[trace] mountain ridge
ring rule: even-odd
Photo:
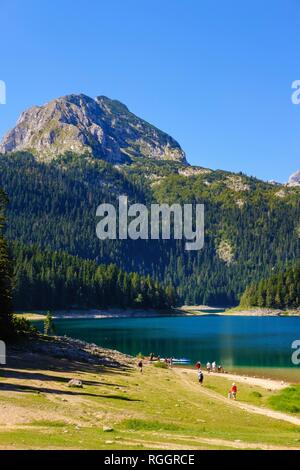
[[[300,186],[300,170],[297,171],[291,175],[289,179],[287,184],[290,186]]]
[[[30,151],[35,154],[41,159],[50,160],[68,151],[81,154],[86,153],[95,158],[99,158],[111,163],[129,163],[132,158],[145,157],[160,160],[171,160],[187,165],[186,157],[178,142],[169,135],[130,112],[126,105],[117,100],[112,100],[104,96],[98,96],[94,99],[82,94],[70,94],[55,99],[41,106],[34,106],[24,111],[20,116],[15,127],[6,133],[0,144],[0,153],[6,153],[18,151]]]

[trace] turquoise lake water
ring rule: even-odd
[[[195,317],[165,317],[137,318],[83,319],[63,319],[55,320],[56,334],[74,337],[106,347],[116,349],[129,354],[136,355],[140,352],[146,355],[152,352],[163,357],[189,358],[193,363],[199,360],[203,363],[215,361],[230,370],[241,368],[268,368],[293,369],[293,373],[299,373],[300,379],[300,367],[293,365],[291,360],[292,352],[291,345],[293,341],[300,338],[300,317],[236,317],[209,315]],[[35,322],[39,328],[43,328],[41,322]]]

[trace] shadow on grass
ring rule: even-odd
[[[126,397],[112,394],[108,395],[97,393],[100,387],[117,387],[124,390],[127,387],[115,382],[113,377],[128,376],[132,372],[133,368],[130,363],[122,363],[114,360],[114,363],[106,362],[106,356],[96,358],[91,355],[87,355],[87,361],[83,358],[77,359],[57,356],[57,354],[51,355],[51,348],[46,350],[37,350],[37,345],[45,343],[51,346],[52,340],[44,339],[41,340],[23,341],[8,347],[7,354],[7,365],[0,369],[0,378],[4,379],[0,384],[0,391],[11,391],[25,393],[42,393],[49,394],[104,398],[129,401],[140,401]],[[67,389],[63,390],[59,389],[59,385],[67,385],[70,379],[78,377],[83,381],[83,386],[90,386],[96,388],[90,392],[84,389],[70,390]],[[90,374],[95,377],[87,377],[87,381],[81,374]],[[53,384],[53,388],[47,387],[47,382]],[[58,343],[54,341],[54,352],[58,350],[55,347]],[[26,384],[18,383],[19,381],[26,381]],[[16,379],[17,383],[12,384]],[[41,382],[41,384],[33,382]]]
[[[71,378],[65,377],[61,377],[39,372],[32,372],[24,370],[21,371],[19,370],[5,368],[1,374],[1,377],[8,379],[13,378],[13,379],[28,380],[34,380],[54,382],[63,383],[68,383]],[[83,385],[100,386],[117,386],[123,388],[127,388],[119,384],[97,381],[87,380],[83,379]]]
[[[39,352],[32,352],[24,351],[18,353],[7,351],[7,367],[12,369],[27,369],[31,370],[38,369],[44,369],[55,372],[68,372],[79,371],[88,373],[111,374],[115,373],[123,375],[127,375],[132,369],[132,367],[128,365],[117,363],[113,364],[105,364],[101,363],[99,358],[99,363],[95,362],[91,363],[83,360],[75,360],[72,358],[68,358],[64,356],[53,356]]]
[[[51,355],[49,351],[35,350],[34,345],[29,342],[23,342],[8,348],[7,353],[7,365],[2,369],[7,377],[13,377],[13,369],[17,375],[19,368],[24,372],[24,378],[36,380],[48,380],[59,381],[58,377],[53,377],[49,372],[68,373],[83,373],[107,375],[119,374],[117,376],[128,376],[133,368],[131,364],[121,363],[116,361],[112,362],[105,362],[105,356],[96,360],[92,355],[87,355],[88,360],[70,358],[65,356]],[[26,378],[25,375],[27,370],[30,371]],[[117,384],[110,383],[111,386],[116,386]],[[39,371],[46,371],[45,374]],[[91,386],[94,382],[90,381]],[[42,377],[41,374],[45,375]]]
[[[112,395],[98,394],[81,391],[65,390],[53,389],[45,387],[36,387],[25,385],[17,384],[5,383],[0,385],[0,391],[8,391],[30,393],[35,393],[39,394],[42,393],[58,395],[78,396],[87,397],[103,398],[120,400],[134,402],[138,402],[142,400],[122,396],[120,395]]]

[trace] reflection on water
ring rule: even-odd
[[[203,363],[215,361],[230,369],[241,367],[293,368],[300,373],[300,368],[295,368],[291,362],[291,344],[296,339],[300,339],[300,318],[285,317],[232,317],[208,315],[199,317],[168,317],[105,319],[75,319],[55,320],[57,334],[75,337],[107,347],[117,349],[126,353],[135,355],[139,353],[148,354],[152,352],[161,356],[187,357],[195,363],[198,359]]]

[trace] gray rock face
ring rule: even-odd
[[[96,158],[100,158],[113,163],[124,163],[130,160],[130,157],[145,157],[164,160],[171,160],[186,163],[185,154],[178,143],[171,137],[130,112],[126,106],[118,101],[101,96],[93,99],[85,95],[78,95],[74,94],[56,99],[42,106],[35,106],[22,113],[15,128],[8,132],[4,137],[0,146],[0,153],[29,150],[42,159],[51,159],[68,151],[76,153],[87,153]]]
[[[288,185],[291,186],[296,186],[300,185],[300,170],[291,175],[288,181]]]

